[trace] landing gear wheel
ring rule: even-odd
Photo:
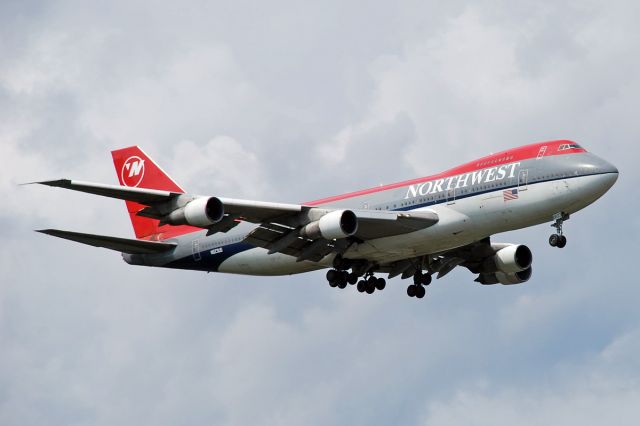
[[[335,288],[338,284],[338,282],[336,281],[329,281],[329,283],[330,287]]]
[[[361,293],[365,292],[366,290],[366,282],[363,280],[362,280],[357,283],[357,290]]]
[[[327,281],[331,282],[330,283],[335,281],[338,279],[339,275],[339,271],[332,269],[328,271],[327,270],[326,277]]]
[[[375,287],[376,289],[381,291],[382,290],[386,287],[386,280],[383,278],[377,278],[375,283]]]
[[[416,288],[418,288],[414,285],[409,285],[407,288],[407,295],[410,297],[415,297],[416,295]]]
[[[426,291],[424,287],[420,285],[421,286],[416,286],[416,297],[420,299],[424,297],[426,293]]]
[[[366,290],[367,294],[372,294],[376,289],[376,283],[377,279],[373,276],[370,276],[366,281]]]
[[[563,248],[566,246],[567,240],[565,236],[564,235],[560,235],[559,241],[557,243],[557,247],[559,248]]]
[[[432,283],[432,278],[431,274],[427,273],[422,275],[421,284],[425,285],[426,286]]]
[[[557,247],[560,240],[560,235],[556,234],[552,234],[549,238],[549,244],[553,247]]]
[[[354,273],[350,273],[349,275],[348,273],[347,282],[351,285],[353,285],[357,283],[358,279],[358,275],[357,275]]]

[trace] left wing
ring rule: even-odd
[[[113,198],[137,202],[141,204],[152,205],[159,203],[168,202],[182,194],[180,193],[160,190],[102,184],[66,179],[53,180],[36,182],[31,184],[39,184],[53,187],[57,187]]]

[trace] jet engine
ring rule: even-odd
[[[498,250],[493,257],[490,258],[485,261],[482,266],[482,272],[494,273],[498,272],[508,274],[523,271],[531,266],[533,256],[529,248],[524,245],[519,245],[511,244]]]
[[[505,285],[518,284],[523,283],[529,280],[532,274],[532,254],[529,248],[524,245],[508,244],[497,244],[492,247],[497,250],[493,256],[485,260],[479,269],[480,275],[475,281],[484,284],[495,284],[499,283]]]
[[[319,219],[304,226],[300,231],[300,235],[312,239],[316,239],[323,238],[329,240],[345,238],[355,234],[358,228],[358,222],[356,214],[350,210],[338,210],[326,214]]]
[[[221,200],[215,197],[199,197],[190,201],[182,207],[175,210],[168,215],[164,222],[174,225],[189,225],[197,227],[205,228],[218,222],[224,217],[224,206]]]

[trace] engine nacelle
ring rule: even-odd
[[[170,213],[167,217],[166,222],[173,225],[189,225],[204,228],[208,227],[220,221],[224,215],[224,206],[221,200],[215,197],[200,197],[192,200],[182,207]]]
[[[358,222],[356,214],[350,210],[337,210],[329,213],[323,216],[318,220],[305,225],[300,231],[300,235],[312,239],[316,239],[323,238],[329,240],[345,238],[355,234],[358,228]]]
[[[518,272],[508,273],[501,272],[491,273],[484,273],[479,276],[475,281],[480,283],[484,285],[490,285],[499,283],[505,285],[510,285],[523,283],[527,281],[531,278],[532,274],[532,268],[528,267],[527,269]]]
[[[528,267],[527,269],[517,272],[512,273],[508,273],[496,272],[495,275],[496,278],[499,283],[505,285],[519,284],[527,281],[531,278],[532,274],[532,268]]]
[[[532,262],[532,254],[529,248],[525,245],[510,245],[499,250],[492,259],[495,266],[494,272],[498,273],[509,274],[523,271],[530,267]]]

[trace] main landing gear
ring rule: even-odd
[[[566,246],[567,240],[563,234],[562,227],[564,221],[569,219],[569,214],[563,213],[558,213],[553,216],[555,222],[550,226],[556,228],[557,234],[552,234],[549,238],[549,244],[553,247],[563,248]]]
[[[427,286],[432,282],[432,278],[430,273],[422,273],[422,271],[417,271],[413,277],[414,284],[407,286],[407,295],[410,297],[422,298],[425,296],[426,292],[425,286]]]
[[[357,290],[361,293],[371,294],[378,290],[383,290],[386,286],[386,279],[374,276],[373,272],[369,272],[367,267],[362,267],[362,265],[353,264],[348,259],[344,259],[337,255],[333,263],[334,269],[327,271],[326,276],[328,282],[331,287],[337,287],[342,289],[346,288],[347,284],[353,285],[357,283]],[[352,272],[347,272],[350,268]],[[357,280],[362,277],[360,281]]]
[[[372,263],[360,260],[355,260],[345,259],[338,255],[333,262],[333,268],[326,272],[326,278],[331,287],[337,287],[343,289],[350,285],[356,285],[356,289],[361,293],[373,294],[374,292],[383,290],[386,286],[386,279],[375,276],[373,270],[377,268]],[[419,265],[414,265],[413,276],[409,270],[407,275],[403,273],[402,278],[409,278],[413,277],[413,283],[407,287],[407,296],[421,299],[425,297],[426,293],[425,287],[431,284],[433,271],[429,268],[424,268]]]

